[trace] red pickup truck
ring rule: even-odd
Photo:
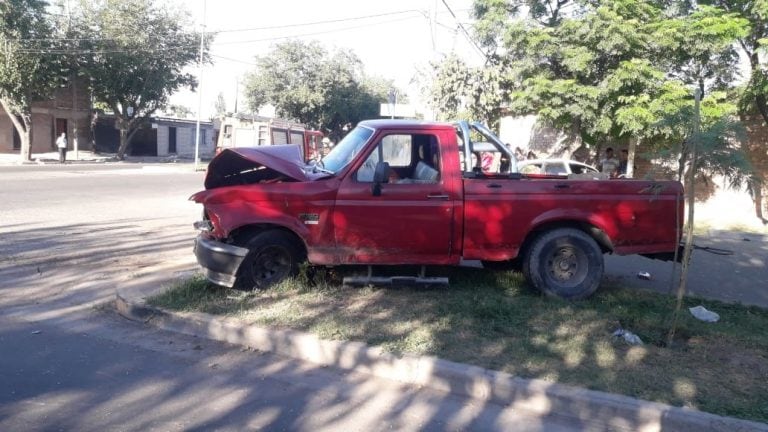
[[[195,254],[209,280],[220,285],[245,289],[264,288],[296,272],[304,260],[314,265],[458,265],[464,260],[481,260],[486,267],[518,264],[530,284],[546,294],[574,300],[588,296],[598,288],[603,272],[603,253],[640,254],[663,259],[671,258],[679,245],[684,201],[681,183],[637,180],[598,180],[518,173],[514,156],[489,130],[477,123],[443,123],[397,120],[372,120],[359,123],[320,163],[305,165],[297,145],[226,149],[210,162],[203,190],[189,198],[204,206],[203,219],[194,225],[201,231],[195,243]],[[491,170],[480,163],[490,155],[496,162]]]

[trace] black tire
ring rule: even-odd
[[[523,266],[525,276],[529,284],[549,296],[572,300],[584,299],[594,293],[599,286],[603,274],[604,266],[602,251],[593,238],[578,229],[566,228],[559,228],[544,233],[535,239],[525,256]]]
[[[483,268],[493,271],[521,271],[522,267],[520,260],[516,259],[511,260],[499,261],[481,261]]]
[[[306,260],[306,255],[302,246],[290,234],[277,230],[267,230],[256,234],[247,242],[246,247],[250,250],[239,267],[234,287],[237,289],[247,291],[265,289],[287,278],[298,274],[300,264]]]

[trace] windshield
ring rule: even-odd
[[[366,127],[358,126],[343,138],[331,151],[331,152],[322,159],[321,164],[322,168],[337,173],[353,160],[354,157],[363,149],[364,145],[373,133],[373,130]]]

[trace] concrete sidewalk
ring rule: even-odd
[[[177,276],[195,270],[190,265],[164,271],[165,278],[156,275],[136,280],[117,289],[115,304],[117,311],[126,318],[151,324],[159,328],[199,337],[236,344],[320,365],[358,372],[407,384],[485,401],[539,415],[552,415],[565,416],[590,425],[589,430],[694,431],[755,431],[768,432],[768,424],[753,422],[606,393],[578,388],[535,379],[523,379],[504,373],[426,356],[396,356],[358,342],[333,341],[323,340],[314,335],[290,330],[276,330],[244,324],[237,320],[217,317],[199,313],[177,313],[146,306],[146,298],[169,286]]]

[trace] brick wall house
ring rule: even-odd
[[[31,149],[32,153],[39,153],[55,151],[55,139],[62,132],[66,132],[70,150],[74,145],[73,139],[77,134],[79,150],[91,150],[90,129],[90,117],[91,107],[89,94],[85,80],[77,79],[70,82],[69,86],[56,90],[53,100],[36,102],[32,104],[32,138]],[[0,153],[18,153],[20,149],[20,138],[7,114],[0,106]]]

